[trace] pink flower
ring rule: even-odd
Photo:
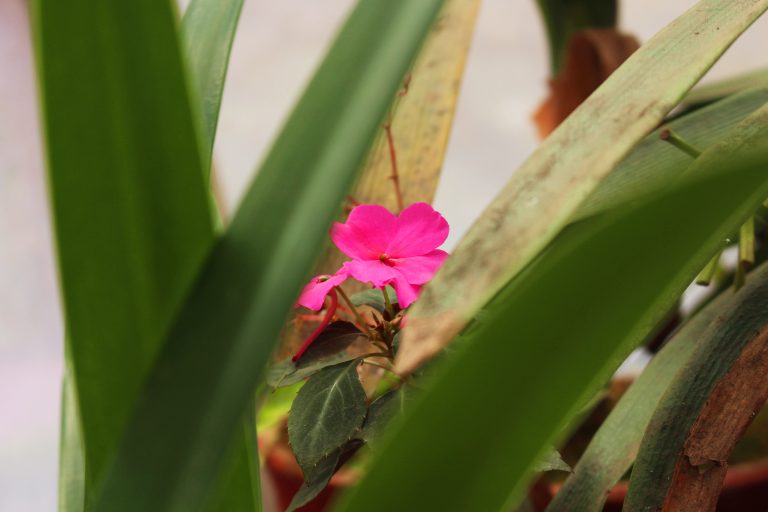
[[[404,309],[415,301],[422,285],[430,280],[448,255],[445,251],[437,249],[447,238],[449,230],[448,222],[427,203],[414,203],[396,216],[380,205],[361,205],[353,208],[345,224],[335,223],[331,231],[331,238],[340,250],[353,259],[345,263],[337,276],[344,275],[343,281],[347,275],[381,288],[389,284],[395,289],[400,307]]]
[[[348,278],[348,274],[343,268],[334,275],[320,275],[313,278],[304,288],[297,302],[297,304],[315,311],[320,311],[323,307],[326,296],[337,286],[344,282]]]

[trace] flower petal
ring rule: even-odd
[[[320,311],[323,307],[325,299],[332,289],[345,281],[350,276],[342,269],[333,276],[322,275],[312,278],[302,291],[296,304],[303,306],[314,311]]]
[[[396,293],[398,304],[401,309],[405,309],[417,299],[421,289],[421,286],[409,284],[402,276],[394,279],[392,285]]]
[[[335,223],[331,230],[331,238],[338,248],[350,257],[357,259],[371,260],[378,259],[380,255],[386,251],[389,243],[395,235],[398,225],[398,218],[383,206],[377,205],[361,205],[356,207],[351,211],[346,223]]]
[[[390,283],[396,278],[402,278],[402,275],[393,267],[388,265],[377,259],[378,260],[354,260],[346,262],[342,267],[344,271],[357,280],[371,283],[375,287],[382,287]]]
[[[401,212],[397,220],[397,227],[395,235],[390,240],[384,251],[392,258],[400,258],[425,255],[440,246],[448,236],[449,230],[449,225],[442,215],[436,211],[428,203],[414,203]]]
[[[394,264],[394,268],[398,270],[409,284],[416,285],[424,284],[431,279],[448,256],[448,253],[442,250],[436,249],[422,256],[417,256],[391,260]]]

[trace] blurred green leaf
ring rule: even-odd
[[[411,309],[396,364],[398,371],[409,373],[459,333],[481,308],[527,265],[560,233],[587,198],[643,137],[647,135],[679,101],[688,90],[746,28],[768,8],[768,0],[740,1],[738,7],[726,0],[702,0],[661,31],[637,51],[598,88],[538,149],[518,170],[468,232]]]
[[[290,385],[271,390],[265,393],[261,402],[257,409],[257,427],[259,431],[273,426],[287,417],[289,411],[294,398],[305,382],[300,381]]]
[[[768,264],[764,264],[748,275],[747,284],[723,303],[706,329],[698,338],[692,354],[663,395],[648,424],[633,469],[624,509],[629,512],[661,509],[673,486],[680,459],[702,471],[706,471],[706,464],[716,464],[718,448],[709,447],[713,460],[699,461],[696,448],[687,451],[691,430],[712,397],[713,392],[741,357],[745,348],[768,327],[768,318],[765,313],[768,308]],[[740,410],[747,414],[754,414],[751,397],[740,395],[731,399],[739,400]],[[760,368],[760,359],[753,355],[745,365]],[[735,436],[739,431],[734,424],[731,430]]]
[[[231,49],[243,3],[243,0],[192,0],[184,14],[181,31],[191,76],[199,101],[204,131],[202,147],[203,155],[203,163],[207,170],[210,167],[221,102]]]
[[[495,510],[517,501],[539,452],[556,439],[583,402],[609,377],[624,357],[655,326],[719,246],[723,238],[739,226],[768,195],[768,177],[763,170],[768,163],[764,133],[767,109],[751,116],[727,140],[709,150],[680,178],[646,199],[570,226],[489,305],[487,319],[452,353],[442,359],[402,423],[382,440],[382,447],[365,477],[342,501],[338,510],[386,511],[391,510]],[[750,147],[763,148],[763,152],[747,160],[743,150]],[[462,489],[458,494],[444,489]],[[398,493],[386,492],[394,486]]]
[[[550,512],[569,512],[575,509],[584,512],[601,512],[608,493],[630,467],[636,456],[644,433],[659,400],[677,373],[688,361],[702,334],[733,295],[727,290],[701,310],[672,337],[633,383],[601,425],[575,467],[573,474],[564,483],[546,510]]]
[[[356,306],[366,305],[374,309],[380,313],[383,313],[386,309],[384,297],[381,289],[375,288],[356,293],[350,297],[351,302]],[[391,286],[385,286],[389,297],[393,304],[397,304],[397,296],[394,290]]]
[[[708,83],[694,88],[685,98],[683,105],[686,108],[695,108],[737,93],[756,88],[764,88],[768,87],[768,69],[763,68],[712,83]]]
[[[134,411],[95,510],[114,512],[141,510],[145,512],[194,510],[208,491],[255,386],[264,378],[264,369],[286,318],[326,237],[329,226],[366,155],[388,107],[442,2],[435,0],[417,2],[362,0],[351,14],[274,145],[225,234],[216,245],[174,325]]]
[[[109,2],[37,0],[32,3],[32,20],[35,36],[53,217],[58,251],[58,263],[72,372],[68,376],[75,386],[80,415],[87,479],[87,506],[92,500],[90,493],[102,481],[140,387],[156,355],[173,316],[213,242],[207,192],[177,35],[175,12],[168,1]]]
[[[306,473],[323,458],[349,441],[365,419],[366,409],[366,395],[357,373],[358,360],[326,368],[311,377],[297,394],[288,417],[288,432],[290,444],[299,464]]]
[[[62,385],[60,442],[59,475],[59,495],[58,508],[59,512],[83,512],[85,508],[85,465],[79,416],[76,400],[77,396],[73,381],[70,377],[71,373],[67,372]]]
[[[618,10],[617,0],[536,0],[547,31],[551,71],[552,76],[557,76],[561,70],[567,47],[570,37],[577,31],[590,28],[612,28],[616,26]]]
[[[252,512],[261,510],[262,506],[257,435],[255,423],[255,411],[252,407],[246,414],[229,450],[228,458],[225,462],[214,488],[204,507],[207,512],[228,512],[233,511]]]
[[[559,452],[552,446],[545,450],[544,455],[534,462],[533,468],[533,472],[563,471],[571,473],[573,470],[562,458]]]
[[[768,88],[758,88],[733,95],[667,123],[652,132],[642,140],[612,172],[608,175],[585,201],[569,221],[575,222],[589,216],[604,212],[633,200],[637,197],[657,190],[667,185],[669,177],[692,161],[691,157],[670,144],[660,139],[659,134],[664,127],[671,129],[686,141],[695,147],[705,149],[722,140],[739,123],[768,102]]]

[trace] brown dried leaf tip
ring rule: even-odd
[[[543,139],[550,133],[598,87],[614,71],[639,47],[639,43],[633,36],[622,33],[615,29],[587,29],[573,34],[568,44],[563,68],[561,74],[549,80],[550,92],[549,97],[541,104],[533,116],[539,132],[539,136]]]

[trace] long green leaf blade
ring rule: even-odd
[[[768,195],[766,140],[766,108],[746,119],[729,140],[710,149],[681,179],[644,201],[571,226],[496,299],[474,333],[442,362],[402,424],[383,440],[386,444],[361,484],[351,491],[339,510],[375,512],[393,510],[499,510],[509,499],[516,499],[535,460],[554,439],[594,388],[605,382],[625,355],[657,324],[728,234],[738,227]],[[744,161],[735,156],[753,146],[764,150],[758,157]]]
[[[708,446],[704,449],[711,455],[711,459],[700,460],[701,449],[687,445],[696,423],[712,398],[713,393],[731,371],[746,375],[750,372],[743,367],[761,368],[763,357],[753,354],[736,369],[737,362],[742,358],[745,350],[755,340],[763,347],[758,353],[765,353],[765,342],[755,338],[764,338],[768,323],[768,264],[764,264],[749,275],[747,285],[741,289],[725,304],[700,338],[690,359],[677,375],[655,410],[645,433],[633,470],[624,509],[630,512],[661,510],[666,503],[670,510],[680,510],[674,504],[674,498],[680,499],[678,486],[685,488],[678,479],[678,471],[684,481],[689,469],[701,475],[711,471],[709,479],[722,483],[727,465],[719,452],[719,447]],[[762,403],[752,404],[754,398],[739,393],[737,397],[731,396],[729,401],[737,400],[743,415],[755,414]],[[740,430],[734,426],[727,434],[734,433],[734,444]],[[700,506],[689,506],[687,510],[705,510]],[[754,389],[765,388],[755,384]]]
[[[421,362],[438,351],[473,318],[474,314],[520,271],[559,233],[583,202],[636,144],[651,131],[739,35],[768,8],[768,0],[701,0],[698,4],[669,25],[636,52],[552,134],[522,166],[476,222],[424,292],[409,315],[409,324],[404,334],[397,366],[401,371],[411,371]]]
[[[643,435],[661,397],[677,373],[689,360],[702,334],[732,296],[729,290],[722,293],[694,316],[665,345],[630,387],[597,431],[569,477],[547,508],[546,512],[602,512],[609,491],[627,471],[637,455]]]
[[[211,177],[212,156],[230,54],[242,6],[244,0],[192,0],[184,14],[181,25],[181,34],[194,93],[198,106],[197,112],[203,129],[202,145],[204,173],[207,177]],[[261,510],[257,448],[255,441],[256,430],[253,412],[249,411],[243,421],[242,433],[238,435],[209,505],[208,511],[249,510]],[[222,224],[220,210],[216,209],[213,215],[217,228]],[[216,199],[211,189],[211,203],[215,205]]]
[[[81,419],[89,497],[102,479],[139,390],[177,307],[213,242],[206,187],[176,30],[176,15],[169,1],[146,0],[111,2],[36,0],[33,4],[33,20],[47,147],[49,181],[58,251],[58,262],[73,373]]]
[[[222,448],[228,445],[253,389],[263,377],[263,371],[283,322],[326,238],[327,229],[363,161],[388,106],[441,5],[441,0],[407,1],[362,0],[351,15],[270,152],[225,235],[219,241],[174,326],[135,410],[95,511],[193,511],[211,487],[212,479],[222,463]]]
[[[212,155],[229,58],[242,6],[244,0],[192,0],[184,14],[181,30],[191,77],[200,105],[200,112],[203,122],[204,133],[202,147],[204,165],[208,168],[211,163]]]

